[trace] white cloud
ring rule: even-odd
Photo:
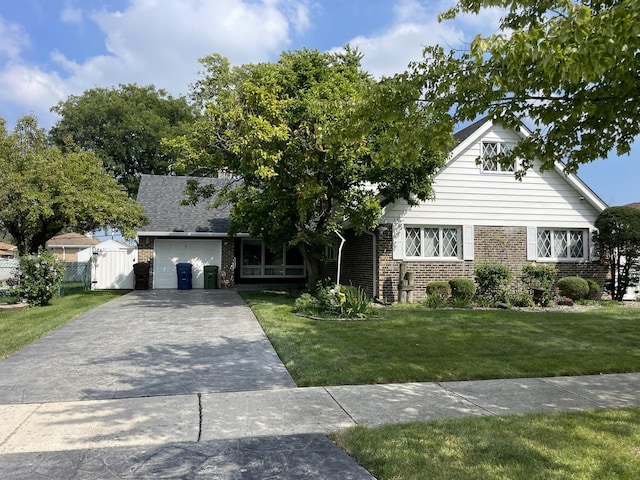
[[[448,2],[420,2],[416,0],[401,0],[394,5],[394,17],[389,27],[378,35],[365,37],[361,36],[353,38],[349,43],[364,53],[363,68],[375,76],[389,76],[406,70],[409,63],[421,59],[424,46],[439,44],[444,45],[458,43],[465,37],[465,33],[453,22],[438,23],[437,14],[445,10]]]
[[[60,13],[60,19],[63,23],[72,24],[78,24],[82,22],[83,16],[82,9],[70,6],[66,6]]]
[[[23,47],[29,45],[29,39],[27,34],[20,25],[6,22],[1,16],[0,19],[0,55],[6,56],[10,59],[15,59],[19,57]]]

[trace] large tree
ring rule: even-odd
[[[424,61],[413,64],[410,70],[413,78],[422,80],[426,92],[423,100],[437,103],[443,111],[452,110],[457,121],[471,120],[485,114],[517,128],[520,119],[528,119],[534,133],[511,154],[525,160],[524,167],[531,167],[534,157],[542,162],[542,169],[551,169],[557,159],[565,160],[567,172],[575,172],[581,164],[605,157],[612,151],[622,154],[628,153],[634,139],[640,132],[640,1],[630,0],[458,0],[457,5],[443,15],[444,20],[453,18],[462,13],[476,14],[485,8],[494,7],[503,9],[500,25],[501,32],[494,35],[476,36],[466,50],[446,51],[440,47],[426,48]]]
[[[184,97],[175,98],[152,86],[138,86],[132,83],[113,88],[91,88],[79,96],[73,95],[50,109],[62,117],[49,132],[51,140],[64,150],[69,142],[73,145],[92,152],[102,159],[104,166],[127,190],[131,197],[135,197],[138,189],[140,174],[168,174],[172,159],[160,140],[184,133],[194,118],[194,110]]]
[[[640,209],[629,206],[618,206],[605,209],[596,219],[595,226],[598,230],[594,237],[601,258],[609,267],[611,276],[610,283],[610,289],[613,299],[621,301],[625,294],[628,286],[635,280],[634,275],[640,267]]]
[[[266,244],[275,249],[285,244],[299,249],[305,261],[310,285],[317,280],[325,246],[335,242],[337,231],[348,225],[360,232],[374,227],[381,212],[381,201],[402,198],[411,203],[430,197],[432,175],[443,165],[451,137],[449,124],[439,122],[417,103],[398,97],[395,83],[375,82],[360,67],[361,55],[349,48],[340,53],[324,53],[308,50],[283,53],[277,62],[231,67],[223,56],[212,55],[202,60],[204,74],[193,86],[194,100],[205,109],[190,135],[172,143],[180,157],[177,167],[188,174],[215,176],[225,170],[239,179],[219,194],[219,198],[232,204],[231,232],[246,231],[265,240]],[[213,194],[210,190],[191,184],[190,200]],[[373,97],[385,100],[384,117],[379,114],[380,106],[363,101]],[[386,90],[389,95],[373,95],[373,90]]]
[[[100,159],[90,152],[74,149],[69,144],[66,153],[48,143],[44,130],[40,129],[34,116],[28,116],[18,119],[13,134],[7,131],[4,123],[0,124],[0,170],[3,176],[0,186],[0,228],[8,232],[18,248],[20,254],[33,253],[44,247],[47,240],[66,230],[89,231],[108,226],[119,230],[130,239],[135,235],[134,229],[144,223],[141,206],[127,196],[115,179],[104,170]]]

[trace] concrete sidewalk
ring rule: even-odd
[[[528,379],[296,388],[247,306],[231,291],[178,293],[164,291],[129,295],[96,309],[0,363],[0,479],[50,478],[73,479],[207,478],[372,479],[371,475],[324,436],[328,433],[356,425],[377,425],[443,418],[600,408],[616,408],[640,405],[640,374],[626,374]]]

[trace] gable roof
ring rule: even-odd
[[[4,257],[9,256],[15,256],[17,253],[17,247],[8,243],[2,242],[0,242],[0,256]]]
[[[228,178],[220,178],[152,175],[143,174],[141,180],[137,200],[143,207],[149,223],[138,230],[138,235],[149,236],[201,236],[226,235],[229,227],[230,206],[226,203],[216,208],[208,208],[215,198],[200,201],[195,205],[182,205],[181,201],[185,199],[185,191],[188,180],[193,179],[198,181],[202,185],[212,185],[219,189],[229,184],[232,180]]]
[[[46,246],[51,248],[60,247],[85,247],[101,243],[98,239],[78,233],[72,232],[58,235],[50,239],[46,242]]]
[[[627,206],[638,209],[640,209],[640,202],[636,202],[628,204],[627,205]]]
[[[494,124],[490,117],[485,116],[468,126],[453,135],[458,141],[451,153],[447,165],[451,162],[471,145],[480,141],[483,136],[489,131]],[[554,164],[555,171],[559,174],[594,207],[599,211],[603,211],[608,205],[576,175],[572,174],[566,174],[564,171],[564,164],[557,160]],[[523,137],[528,137],[531,133],[525,124],[521,122],[521,128],[516,132]]]

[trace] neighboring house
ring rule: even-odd
[[[219,284],[263,282],[288,282],[303,281],[306,276],[302,258],[296,249],[274,253],[269,251],[260,239],[251,238],[246,234],[240,234],[232,238],[228,236],[230,208],[227,204],[216,208],[207,208],[214,200],[202,201],[192,206],[181,205],[189,177],[142,175],[137,200],[143,207],[149,223],[137,231],[139,255],[139,261],[151,263],[151,288],[177,288],[176,263],[192,263],[192,288],[204,288],[204,266],[214,265],[219,267]],[[212,185],[220,189],[234,179],[230,178],[197,178],[202,185]]]
[[[107,240],[80,251],[77,256],[79,262],[91,262],[91,288],[97,290],[130,289],[134,289],[134,279],[133,266],[137,261],[137,250],[135,246],[120,241],[112,240]]]
[[[77,233],[66,233],[55,236],[46,242],[46,248],[54,253],[55,256],[66,262],[72,263],[78,261],[77,255],[79,251],[83,250],[89,247],[100,243],[98,239]]]
[[[10,259],[18,257],[17,252],[17,247],[8,243],[0,242],[0,259]]]
[[[414,300],[421,300],[427,282],[458,277],[473,278],[475,264],[489,262],[507,263],[517,279],[524,263],[543,262],[557,266],[561,276],[579,275],[603,282],[607,271],[593,258],[592,237],[595,219],[607,205],[576,176],[563,174],[561,163],[552,171],[541,173],[535,169],[528,172],[520,182],[514,178],[514,167],[505,171],[490,157],[515,144],[527,131],[524,125],[520,132],[510,131],[484,118],[456,134],[459,143],[452,151],[449,161],[434,178],[434,199],[411,208],[403,201],[385,205],[377,230],[357,236],[348,229],[344,234],[346,241],[342,252],[341,283],[360,285],[372,296],[397,302],[401,263],[415,276]],[[180,205],[188,178],[142,175],[138,199],[151,223],[138,232],[139,260],[153,263],[153,288],[177,288],[175,263],[186,262],[194,264],[194,288],[202,288],[203,265],[218,265],[223,276],[239,283],[254,281],[294,281],[304,279],[305,272],[301,256],[294,250],[270,253],[260,240],[241,235],[231,239],[228,235],[229,206],[207,209],[207,201],[191,207]],[[323,267],[323,277],[336,278],[337,249],[332,249],[332,259]],[[223,186],[230,179],[199,179],[202,183]]]
[[[627,290],[622,300],[634,301],[636,300],[640,301],[640,271],[636,271],[631,274],[635,275],[637,280],[635,282],[628,286]],[[634,202],[636,203],[631,203],[626,206],[635,208],[640,210],[640,202]]]

